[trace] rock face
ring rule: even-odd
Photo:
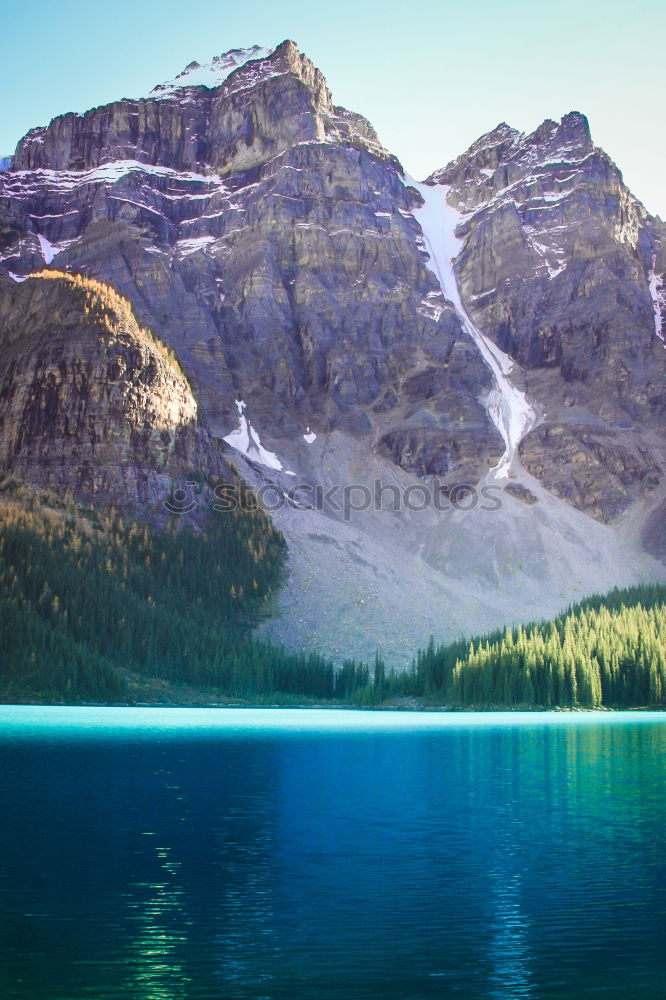
[[[391,636],[389,652],[399,659],[432,632],[442,637],[550,613],[587,592],[664,573],[644,550],[662,554],[666,289],[666,226],[646,213],[607,156],[593,145],[585,118],[576,112],[524,136],[503,123],[417,189],[365,119],[334,104],[322,74],[290,41],[272,50],[233,50],[206,66],[194,65],[144,98],[123,100],[31,130],[0,172],[0,317],[13,338],[2,368],[7,388],[2,462],[18,476],[99,496],[124,490],[150,503],[167,471],[215,467],[218,448],[262,438],[241,469],[258,486],[276,484],[280,497],[297,481],[309,488],[369,487],[378,479],[403,492],[398,511],[381,505],[349,519],[342,508],[307,510],[290,505],[275,514],[290,543],[292,567],[280,637],[298,644],[312,640],[332,654],[370,655]],[[126,342],[106,333],[91,353],[86,321],[50,298],[73,293],[64,281],[22,280],[46,267],[105,281],[130,302],[138,320],[174,350],[194,393],[168,358],[132,329]],[[431,497],[478,496],[497,481],[498,507],[449,509],[430,502],[422,514],[404,503],[405,491],[427,488]],[[396,631],[408,593],[415,631]],[[108,351],[120,353],[125,374],[113,380]],[[48,320],[59,311],[68,317],[67,335]],[[132,420],[124,424],[119,413],[131,399]],[[446,214],[447,238],[432,246]]]
[[[159,504],[169,493],[170,477],[186,475],[193,470],[211,470],[215,449],[199,423],[196,401],[177,361],[168,354],[167,349],[139,327],[126,300],[101,283],[54,272],[8,287],[3,280],[0,301],[0,473],[26,483],[59,491],[70,489],[88,500],[132,507]]]
[[[661,482],[662,470],[649,448],[640,435],[615,434],[610,428],[588,423],[558,423],[547,421],[530,433],[521,444],[520,455],[523,465],[553,493],[598,520],[608,522],[620,515],[640,493],[651,493]]]
[[[432,302],[438,288],[417,240],[421,232],[411,213],[420,198],[405,185],[398,162],[383,149],[366,120],[333,105],[321,73],[287,41],[267,57],[240,65],[217,88],[168,87],[144,101],[123,101],[81,116],[67,115],[21,140],[12,170],[0,174],[3,228],[2,265],[19,276],[44,263],[100,277],[131,298],[139,318],[175,349],[192,380],[210,427],[224,435],[235,425],[235,396],[249,400],[256,425],[265,433],[293,439],[309,425],[318,433],[344,428],[416,472],[477,479],[498,459],[502,445],[479,400],[491,388],[491,376],[450,305]]]
[[[46,128],[35,128],[20,142],[13,165],[15,170],[85,170],[118,160],[135,159],[147,164],[194,172],[207,168],[222,176],[257,168],[299,142],[346,141],[360,149],[371,150],[382,158],[389,159],[370,124],[360,116],[334,106],[324,77],[290,40],[271,50],[253,49],[233,52],[215,61],[204,86],[196,84],[196,64],[191,65],[173,83],[157,86],[145,100],[123,100],[81,115],[69,114],[57,118]]]
[[[448,199],[461,213],[459,231],[465,246],[454,264],[463,299],[479,328],[523,367],[526,390],[541,404],[542,421],[521,444],[522,464],[558,495],[602,520],[617,516],[633,499],[658,485],[663,455],[653,433],[664,426],[666,356],[661,331],[659,292],[663,281],[663,228],[628,191],[617,168],[603,151],[593,146],[586,118],[574,111],[559,122],[547,121],[528,137],[503,124],[474,143],[466,153],[429,179],[448,188]]]

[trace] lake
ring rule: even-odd
[[[0,707],[0,997],[4,1000],[200,1000],[396,1000],[550,998],[653,998],[666,995],[666,716],[657,713],[457,714],[310,710]]]

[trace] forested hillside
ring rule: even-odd
[[[593,706],[627,707],[663,704],[666,691],[666,586],[646,585],[595,596],[575,606],[551,622],[508,628],[502,633],[437,648],[432,643],[417,655],[414,672],[415,690],[433,700],[468,706]]]
[[[666,586],[635,587],[591,598],[550,622],[516,627],[485,637],[438,646],[433,641],[417,654],[410,670],[394,673],[378,653],[372,666],[347,659],[340,667],[315,652],[294,653],[252,637],[252,629],[267,612],[285,574],[286,548],[284,539],[241,480],[232,484],[242,501],[227,511],[211,512],[202,530],[193,530],[174,517],[164,531],[127,519],[116,511],[94,511],[47,493],[6,485],[0,494],[0,696],[3,701],[84,702],[131,702],[128,677],[136,675],[252,701],[277,696],[377,705],[408,699],[413,706],[486,707],[631,707],[663,705],[666,691]]]
[[[181,526],[177,516],[163,533],[117,514],[94,512],[47,495],[13,490],[0,501],[0,696],[6,701],[126,701],[125,671],[198,687],[223,689],[231,695],[244,696],[275,690],[331,697],[333,693],[333,666],[317,656],[296,656],[251,639],[251,628],[264,613],[283,575],[285,541],[262,510],[246,498],[235,509],[211,515],[204,531]],[[246,489],[240,481],[236,487],[242,495]]]

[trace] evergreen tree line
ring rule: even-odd
[[[666,702],[666,586],[653,583],[596,595],[575,605],[550,622],[515,627],[467,642],[463,640],[436,648],[432,640],[425,651],[419,651],[413,669],[415,692],[436,701],[465,706],[615,707],[660,706]]]
[[[264,615],[283,578],[286,550],[284,538],[261,508],[246,497],[236,510],[212,514],[206,531],[195,531],[174,519],[164,532],[123,518],[120,514],[93,512],[51,497],[21,496],[18,501],[0,502],[0,696],[5,700],[123,701],[127,697],[123,670],[199,687],[215,687],[232,696],[251,697],[275,692],[330,699],[368,682],[369,668],[349,662],[340,672],[320,654],[294,654],[268,642],[253,640],[252,629]]]
[[[128,519],[117,512],[88,511],[71,502],[21,490],[0,500],[0,699],[7,701],[123,702],[127,700],[126,671],[201,688],[215,688],[231,697],[258,700],[280,695],[372,706],[392,698],[416,697],[428,703],[465,707],[516,706],[635,706],[664,704],[666,696],[666,586],[633,587],[590,598],[549,622],[511,628],[477,639],[435,646],[434,640],[418,652],[409,671],[390,672],[378,654],[373,665],[348,659],[339,667],[317,652],[298,654],[252,636],[253,627],[267,614],[283,579],[286,555],[285,539],[249,494],[236,509],[212,514],[205,530],[195,531],[174,519],[163,532]],[[236,490],[248,490],[239,480]]]

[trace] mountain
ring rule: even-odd
[[[503,124],[477,142],[451,165],[433,174],[431,181],[448,186],[450,200],[460,212],[464,248],[456,260],[456,273],[463,297],[477,325],[525,369],[525,391],[543,404],[544,416],[520,443],[522,466],[558,495],[604,521],[615,517],[630,505],[636,494],[647,492],[659,482],[659,450],[651,446],[650,430],[658,434],[664,419],[664,380],[666,356],[660,327],[664,301],[657,296],[657,273],[663,274],[662,227],[628,191],[617,168],[603,151],[594,147],[585,116],[573,112],[559,122],[547,121],[528,137]]]
[[[335,105],[322,73],[289,40],[272,49],[233,50],[204,67],[192,62],[179,76],[142,97],[59,118],[27,134],[0,178],[0,269],[3,297],[12,299],[38,286],[28,275],[50,268],[104,282],[131,303],[138,322],[176,353],[198,407],[182,454],[198,453],[210,472],[221,449],[260,490],[289,543],[291,575],[282,597],[282,617],[266,628],[295,646],[367,657],[380,645],[390,663],[403,663],[431,632],[444,639],[555,613],[586,593],[664,576],[664,501],[664,228],[628,191],[617,168],[592,142],[586,118],[575,112],[524,136],[503,123],[422,184],[410,179],[364,117]],[[81,468],[66,462],[57,484],[81,492]],[[102,484],[106,461],[87,446],[86,457]],[[32,481],[40,481],[44,455],[30,453]],[[52,309],[47,306],[39,319],[47,338]]]

